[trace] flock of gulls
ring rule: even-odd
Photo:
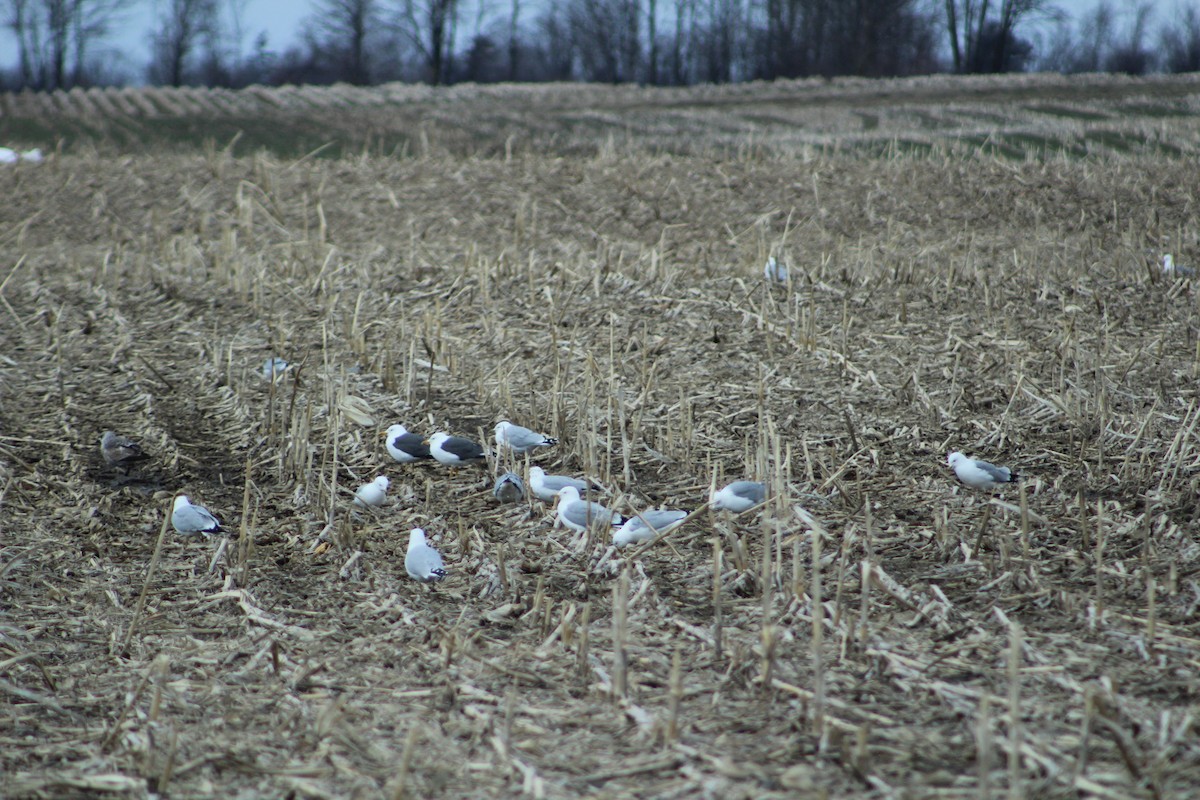
[[[581,534],[593,528],[610,529],[613,544],[618,547],[649,541],[683,524],[691,513],[681,509],[650,509],[625,517],[590,498],[601,490],[590,481],[565,475],[550,475],[537,465],[528,467],[528,487],[518,474],[507,470],[496,479],[492,495],[502,503],[523,502],[529,494],[546,504],[555,503],[556,524]],[[485,462],[489,454],[480,443],[441,431],[427,437],[408,431],[403,424],[393,424],[384,433],[386,450],[397,463],[406,464],[432,460],[451,468]],[[971,488],[988,491],[1019,480],[1020,476],[1009,469],[956,452],[949,453],[947,462],[960,482]],[[739,514],[764,506],[768,496],[765,483],[739,479],[711,494],[707,507]],[[408,575],[422,582],[442,580],[447,573],[441,554],[429,544],[422,528],[412,529],[405,562]],[[557,444],[557,439],[505,420],[495,425],[495,442],[499,453],[525,456]],[[192,503],[187,495],[179,494],[174,501],[170,524],[183,535],[208,535],[222,531],[219,520],[206,508]],[[148,458],[136,441],[108,430],[101,438],[101,454],[106,463],[127,475],[134,465]],[[353,506],[365,509],[385,504],[390,480],[382,474],[354,491]],[[764,280],[786,283],[790,277],[787,267],[771,255],[762,271]],[[264,378],[275,381],[291,366],[281,358],[268,358],[262,368]],[[1175,264],[1172,254],[1162,256],[1161,271],[1168,276],[1192,277],[1194,270]]]
[[[519,475],[509,470],[500,475],[493,486],[493,496],[502,503],[523,502],[529,494],[546,503],[556,503],[555,523],[580,535],[591,529],[609,530],[615,547],[648,542],[684,524],[691,512],[681,509],[648,509],[627,517],[589,498],[601,491],[592,481],[564,475],[550,475],[537,465],[528,467],[529,489]],[[452,468],[486,461],[488,453],[480,443],[441,431],[426,438],[410,431],[402,424],[393,424],[384,433],[386,449],[393,460],[404,465],[431,460]],[[948,454],[947,463],[964,486],[987,491],[1019,480],[1020,476],[1008,468],[971,458],[958,451]],[[767,486],[761,482],[740,479],[712,492],[706,506],[738,515],[763,506],[767,500]],[[439,581],[448,574],[441,554],[428,543],[424,529],[411,530],[405,561],[407,575],[421,582]],[[558,444],[557,439],[504,420],[495,425],[495,440],[498,455],[527,455]],[[179,534],[206,536],[223,531],[218,518],[205,507],[192,503],[188,496],[181,493],[175,497],[169,522]],[[127,475],[132,467],[149,457],[135,440],[106,430],[99,442],[104,462]],[[376,508],[386,503],[389,478],[381,475],[355,489],[352,505],[361,509]],[[277,372],[271,364],[271,378]]]

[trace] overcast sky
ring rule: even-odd
[[[266,32],[269,50],[281,53],[299,40],[303,20],[310,15],[312,4],[304,0],[223,0],[223,6],[241,5],[241,46],[243,52],[249,52],[260,32]],[[144,0],[127,12],[122,24],[116,26],[104,45],[112,49],[112,55],[133,80],[142,80],[150,57],[150,38],[154,21],[169,4],[168,0]],[[1155,32],[1177,14],[1181,3],[1196,3],[1200,0],[1149,0],[1156,11],[1151,31]],[[17,63],[16,43],[9,29],[3,28],[0,32],[0,65],[9,69]],[[1056,5],[1074,18],[1096,7],[1101,0],[1056,0]],[[1107,0],[1116,12],[1128,12],[1142,0]],[[524,2],[525,14],[530,14],[537,4]]]

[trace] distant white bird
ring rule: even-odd
[[[590,488],[588,482],[566,476],[554,475],[546,475],[542,467],[532,466],[529,471],[530,487],[534,495],[545,502],[553,502],[561,489],[567,486],[572,486],[579,492],[585,492]]]
[[[7,147],[0,147],[0,164],[10,164],[22,161],[33,163],[41,163],[43,160],[43,155],[40,149],[36,148],[27,151],[19,152]]]
[[[741,513],[764,502],[766,497],[766,487],[764,483],[749,481],[736,481],[729,484],[722,489],[713,493],[710,504],[713,509],[725,509],[735,513]]]
[[[1195,271],[1192,267],[1178,266],[1174,263],[1173,254],[1164,254],[1162,258],[1162,270],[1163,274],[1173,277],[1194,277]]]
[[[493,495],[503,503],[514,503],[519,502],[525,498],[526,494],[524,483],[516,473],[507,472],[497,478],[493,488]]]
[[[127,473],[129,468],[133,463],[150,458],[143,451],[140,445],[133,440],[109,430],[104,432],[101,439],[101,454],[106,463]]]
[[[763,273],[765,280],[773,282],[786,283],[789,276],[788,268],[784,265],[779,263],[774,256],[770,256],[767,261],[764,267]]]
[[[290,366],[288,362],[282,358],[278,357],[269,357],[262,363],[261,372],[263,378],[270,381],[274,381],[281,377],[288,370]]]
[[[623,521],[623,517],[599,504],[581,499],[578,488],[572,486],[564,486],[558,493],[557,519],[566,527],[578,533],[586,532],[588,526],[609,527],[620,525]]]
[[[213,514],[203,506],[191,504],[187,495],[180,495],[175,498],[171,515],[171,524],[177,532],[187,535],[200,534],[205,536],[222,531],[221,524]]]
[[[406,571],[410,577],[423,582],[433,582],[442,580],[447,575],[442,557],[438,551],[427,543],[425,533],[422,528],[414,528],[411,532],[405,560]]]
[[[444,432],[438,432],[424,441],[429,447],[432,457],[440,463],[449,466],[455,466],[465,463],[479,461],[485,457],[485,451],[478,443],[462,437],[452,436]]]
[[[428,460],[433,458],[429,447],[420,435],[408,432],[403,424],[394,424],[389,427],[385,433],[385,444],[389,454],[399,463],[410,463],[422,460]]]
[[[354,505],[362,507],[377,507],[383,504],[386,498],[386,492],[389,485],[389,480],[386,476],[380,475],[370,482],[359,487],[355,492]]]
[[[663,510],[653,509],[641,512],[640,516],[631,516],[613,534],[613,541],[616,546],[622,547],[631,543],[648,541],[680,525],[690,512],[682,510]]]
[[[969,458],[960,452],[956,451],[949,454],[947,458],[948,465],[952,467],[959,480],[966,485],[978,489],[992,489],[1001,484],[1015,482],[1021,477],[1006,467],[999,467],[988,462]]]
[[[556,445],[559,441],[556,439],[504,420],[495,425],[495,440],[498,447],[511,449],[513,452],[521,454],[530,452],[540,447],[546,447]]]

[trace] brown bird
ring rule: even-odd
[[[131,439],[109,430],[103,433],[100,445],[101,454],[105,462],[127,474],[130,468],[134,463],[149,458],[143,451],[140,445]]]

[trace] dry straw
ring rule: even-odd
[[[262,113],[275,136],[297,137],[287,156],[244,152],[260,130],[189,153],[111,154],[67,143],[46,162],[0,173],[4,351],[0,356],[0,486],[5,534],[0,544],[0,650],[10,724],[0,794],[37,797],[90,792],[352,796],[817,794],[1184,796],[1199,782],[1186,676],[1196,660],[1194,515],[1200,452],[1194,281],[1156,270],[1164,247],[1196,263],[1185,187],[1196,184],[1194,78],[1025,77],[794,82],[664,91],[633,87],[336,87],[191,94],[106,90],[45,98],[0,96],[6,119],[78,108],[127,116],[151,140],[173,113]],[[480,437],[502,416],[534,424],[562,441],[528,462],[596,481],[616,509],[696,508],[682,529],[613,557],[606,532],[575,545],[541,502],[498,506],[478,475],[389,461],[375,434],[393,421]],[[190,486],[238,529],[208,573],[188,548],[165,547],[154,495]],[[958,486],[944,463],[948,448],[1014,465],[1027,479],[987,495]],[[403,573],[405,532],[419,524],[439,536],[451,576],[430,591]],[[111,427],[141,438],[155,459],[124,482],[102,471],[93,434]],[[743,514],[709,513],[704,495],[743,477],[768,484],[768,502]],[[395,502],[377,516],[352,518],[345,489],[382,472],[393,480]],[[295,365],[274,383],[257,372],[265,354]],[[790,266],[789,283],[762,280],[769,255]]]

